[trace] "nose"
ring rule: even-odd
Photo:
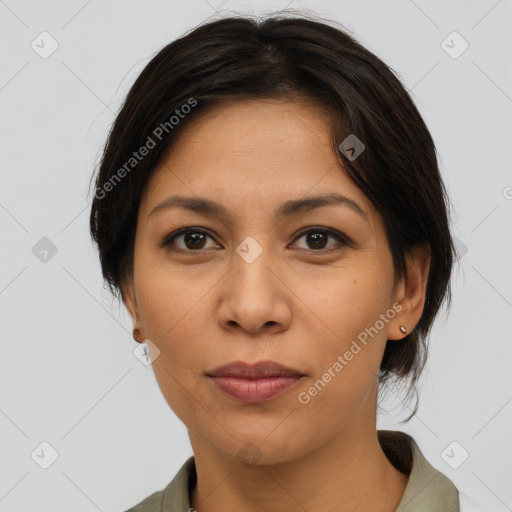
[[[282,278],[282,273],[277,269],[269,249],[265,249],[254,261],[246,260],[237,253],[233,255],[232,267],[222,280],[222,284],[218,289],[221,294],[219,308],[217,312],[218,321],[222,328],[229,331],[244,331],[251,334],[260,334],[265,335],[277,333],[286,330],[290,327],[292,316],[291,302],[293,294]]]

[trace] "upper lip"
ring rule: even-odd
[[[221,366],[210,372],[206,375],[213,377],[234,377],[250,379],[255,379],[269,377],[300,377],[304,376],[298,371],[272,361],[263,361],[252,364],[246,363],[242,361],[236,361]]]

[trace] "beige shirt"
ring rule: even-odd
[[[400,471],[409,475],[409,481],[396,512],[460,512],[458,491],[452,482],[443,474],[437,470],[426,460],[413,438],[403,432],[378,430],[378,438],[384,452],[392,464]],[[170,483],[165,488],[150,495],[137,505],[125,512],[193,512],[190,502],[191,492],[196,483],[195,461],[193,455],[184,463]]]

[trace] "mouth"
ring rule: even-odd
[[[263,361],[252,365],[238,361],[220,367],[206,374],[220,391],[244,403],[259,403],[267,401],[282,394],[297,384],[305,375],[300,372],[271,361]]]

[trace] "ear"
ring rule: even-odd
[[[412,247],[405,255],[406,262],[407,276],[400,280],[396,288],[394,300],[400,304],[402,308],[390,323],[388,333],[388,339],[393,340],[399,340],[411,333],[419,321],[422,315],[426,298],[426,290],[430,268],[431,256],[430,246],[426,243]],[[400,330],[400,326],[406,327],[407,332],[403,334]]]
[[[144,343],[145,337],[140,319],[140,315],[136,297],[135,289],[132,277],[128,277],[123,280],[120,286],[123,303],[124,303],[131,317],[133,325],[133,336],[134,340],[140,343]]]

